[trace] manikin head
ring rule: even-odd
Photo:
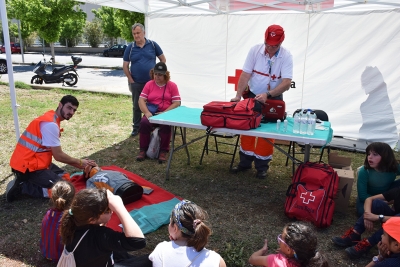
[[[84,175],[85,179],[89,179],[90,178],[98,172],[102,170],[97,164],[95,166],[87,165],[84,169]]]

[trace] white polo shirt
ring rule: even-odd
[[[282,78],[292,79],[293,75],[293,59],[291,54],[288,50],[281,46],[277,54],[270,58],[268,54],[265,54],[265,44],[258,44],[250,49],[242,70],[247,73],[251,73],[251,77],[248,84],[252,93],[256,94],[265,93],[269,90],[272,90],[282,82]]]

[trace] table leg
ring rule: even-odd
[[[169,157],[166,170],[166,180],[169,180],[169,172],[174,152],[175,152],[183,148],[185,148],[188,160],[188,165],[190,165],[190,155],[187,146],[207,136],[206,134],[202,136],[198,137],[194,139],[189,142],[187,142],[186,137],[187,136],[185,127],[173,126],[171,126],[172,132],[171,148],[170,149]],[[182,138],[182,145],[175,147],[176,130],[179,128],[177,127],[179,127]]]
[[[170,150],[169,157],[167,164],[166,173],[166,180],[169,180],[169,173],[170,165],[172,160],[173,154],[175,150],[175,145],[176,127],[172,126],[171,127],[172,135],[171,146]]]
[[[180,127],[182,141],[182,145],[185,149],[187,156],[187,164],[190,165],[190,156],[187,145],[186,138],[186,127],[185,129],[184,127],[182,132],[182,127]]]
[[[311,146],[310,144],[305,144],[304,157],[304,162],[308,162],[310,158],[310,154]]]

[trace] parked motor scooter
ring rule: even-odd
[[[49,64],[53,62],[53,58],[50,59],[47,63],[42,52],[43,58],[43,62],[39,61],[34,67],[33,71],[36,75],[33,76],[31,80],[31,84],[35,84],[52,83],[61,83],[65,83],[70,86],[74,86],[78,81],[78,75],[76,71],[78,64],[82,61],[82,57],[71,56],[72,62],[73,60],[73,65],[67,65],[60,67],[56,67],[51,71],[46,70],[46,68]]]

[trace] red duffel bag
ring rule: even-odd
[[[226,128],[242,130],[247,130],[257,128],[260,124],[262,117],[261,113],[254,110],[255,100],[250,98],[237,102],[233,102],[213,101],[203,106],[203,110],[201,114],[201,124],[213,128]]]

